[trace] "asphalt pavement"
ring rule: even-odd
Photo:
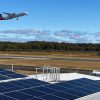
[[[29,60],[27,59],[34,60],[50,60],[48,59],[53,60],[58,60],[71,61],[78,61],[91,62],[100,62],[100,59],[94,58],[79,58],[75,57],[77,58],[73,57],[55,57],[41,56],[0,56],[0,59],[18,59]]]

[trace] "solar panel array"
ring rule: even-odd
[[[61,83],[52,84],[41,81],[34,79],[26,79],[14,81],[2,83],[0,83],[0,99],[3,100],[73,100],[90,94],[95,93],[100,91],[100,83],[96,81],[91,80],[83,78],[81,79],[79,79],[70,81],[60,82]]]
[[[15,78],[19,78],[26,77],[25,75],[18,74],[14,72],[13,72],[0,68],[0,80],[3,80]]]

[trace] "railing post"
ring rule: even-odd
[[[37,78],[37,67],[36,69],[36,80]]]
[[[13,73],[14,69],[13,67],[14,67],[12,63],[12,71]]]

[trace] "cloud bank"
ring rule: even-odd
[[[82,32],[67,30],[54,31],[42,30],[28,29],[25,29],[21,30],[6,30],[0,31],[0,41],[5,41],[20,42],[35,41],[44,41],[55,42],[59,42],[74,43],[100,43],[100,32],[93,33],[89,32]]]

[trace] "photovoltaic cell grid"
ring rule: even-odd
[[[3,80],[15,78],[19,78],[26,77],[25,75],[18,74],[14,72],[13,72],[0,68],[0,80]]]
[[[62,82],[54,84],[50,84],[45,82],[34,79],[28,79],[20,80],[4,83],[0,83],[0,99],[5,100],[73,100],[90,94],[95,93],[100,91],[100,83],[96,81],[91,80],[83,78],[81,79],[77,79],[75,80]]]

